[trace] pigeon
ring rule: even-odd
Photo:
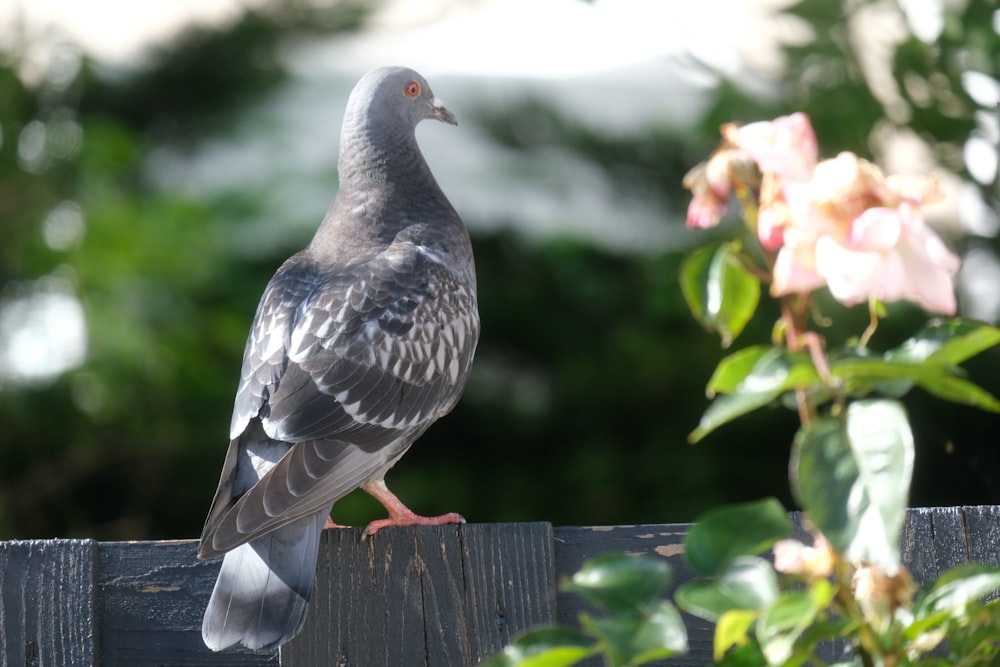
[[[434,96],[426,80],[412,69],[386,66],[365,74],[349,96],[342,128],[338,165],[340,189],[310,244],[281,265],[264,290],[247,341],[231,424],[231,439],[218,486],[199,543],[198,558],[225,557],[203,619],[202,634],[205,645],[216,652],[239,643],[258,652],[275,650],[300,632],[315,579],[319,539],[335,502],[359,486],[386,507],[389,517],[368,524],[365,537],[389,526],[461,523],[465,519],[454,513],[429,518],[415,514],[385,487],[384,476],[425,430],[456,405],[467,381],[479,335],[475,267],[467,228],[436,182],[419,149],[414,132],[419,121],[429,118],[457,125],[454,115]]]

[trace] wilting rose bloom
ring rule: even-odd
[[[924,221],[919,206],[940,196],[935,183],[929,179],[886,179],[876,166],[850,153],[843,153],[833,159],[820,162],[807,183],[798,183],[784,189],[783,243],[776,258],[771,292],[777,296],[797,292],[806,292],[826,284],[837,300],[849,306],[875,298],[885,301],[910,300],[930,311],[953,314],[956,308],[952,279],[959,267],[959,260]]]
[[[885,177],[877,166],[848,152],[819,162],[816,136],[806,115],[797,113],[771,120],[740,126],[731,123],[722,127],[723,145],[712,157],[689,174],[684,183],[695,193],[688,215],[688,226],[709,227],[716,224],[724,211],[730,188],[735,181],[736,165],[745,173],[747,161],[760,171],[757,234],[763,248],[776,252],[771,291],[774,296],[808,292],[827,285],[835,299],[849,306],[874,298],[889,302],[902,299],[912,301],[930,311],[953,314],[956,308],[952,282],[960,262],[922,218],[920,207],[941,198],[934,180],[922,178]]]
[[[835,557],[833,549],[821,534],[816,540],[813,546],[807,546],[797,540],[789,539],[780,540],[774,544],[773,549],[775,571],[787,574],[799,574],[814,578],[824,578],[830,576],[833,572]]]
[[[795,182],[807,180],[816,166],[818,155],[816,136],[807,115],[799,112],[770,121],[755,122],[746,125],[726,124],[720,130],[724,138],[731,144],[746,152],[764,174],[771,174],[786,182]]]
[[[914,595],[918,589],[908,571],[902,567],[890,575],[882,568],[876,565],[857,567],[852,576],[851,583],[851,591],[862,613],[869,624],[878,631],[885,631],[889,626],[896,609],[911,607]]]
[[[693,168],[685,175],[683,185],[693,192],[693,197],[688,209],[687,222],[688,227],[705,229],[713,227],[718,223],[727,208],[729,195],[734,185],[741,183],[748,185],[758,180],[755,167],[744,152],[724,143],[709,159]]]
[[[757,223],[757,235],[763,247],[769,250],[776,250],[784,244],[784,229],[791,221],[792,212],[788,202],[798,188],[808,180],[815,168],[818,158],[818,150],[816,137],[808,117],[802,113],[796,113],[773,120],[752,123],[742,126],[728,124],[721,127],[721,132],[728,142],[744,152],[758,167],[762,174]]]

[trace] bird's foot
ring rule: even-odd
[[[407,511],[406,513],[393,515],[385,519],[370,522],[362,534],[363,539],[373,535],[382,528],[397,526],[430,526],[465,523],[465,519],[457,513],[449,513],[431,517],[423,516]]]
[[[324,529],[331,529],[335,528],[337,529],[348,528],[349,526],[338,524],[333,521],[331,517],[327,516]]]
[[[394,526],[427,526],[465,523],[465,519],[457,513],[450,513],[438,516],[430,517],[418,515],[403,504],[386,486],[383,480],[378,480],[365,483],[360,487],[381,503],[389,513],[389,517],[369,523],[362,535],[363,539],[373,535],[383,528]]]

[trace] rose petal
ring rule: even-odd
[[[798,574],[802,572],[804,567],[803,553],[806,548],[804,544],[796,540],[790,539],[783,539],[778,541],[773,545],[774,567],[776,571],[787,574]]]
[[[693,197],[688,208],[686,223],[689,228],[707,229],[716,226],[726,210],[726,203],[709,192],[704,195]]]
[[[917,209],[904,204],[900,208],[901,214],[900,219],[903,225],[904,235],[910,238],[922,248],[922,252],[935,264],[939,266],[950,275],[956,274],[960,267],[961,261],[955,254],[951,252],[938,235],[925,222]]]
[[[868,209],[856,222],[861,234],[878,242],[846,247],[830,237],[823,237],[816,242],[816,272],[825,279],[833,297],[846,305],[855,305],[874,297],[889,302],[907,299],[934,313],[954,314],[956,307],[952,277],[959,269],[959,259],[951,253],[936,234],[924,224],[917,211],[905,204],[896,209],[878,208]],[[886,243],[896,234],[895,243]]]
[[[846,248],[830,237],[822,237],[816,243],[816,272],[825,279],[832,295],[838,301],[849,306],[868,301],[881,275],[885,258],[882,253],[869,251],[858,251]]]
[[[784,224],[788,214],[780,209],[787,209],[786,205],[778,205],[758,210],[757,232],[760,243],[766,250],[778,250],[784,243]]]
[[[952,277],[959,268],[960,260],[948,250],[932,230],[924,226],[922,230],[904,235],[896,251],[903,272],[907,277],[902,292],[903,298],[916,302],[928,311],[951,315],[955,313],[957,308]]]
[[[905,175],[893,175],[886,178],[887,186],[902,200],[917,205],[924,205],[938,203],[945,199],[944,192],[935,176]]]
[[[818,153],[816,137],[807,115],[800,112],[772,120],[753,123],[741,127],[729,126],[723,128],[724,136],[734,144],[747,152],[764,173],[772,173],[783,179],[797,181],[808,180],[816,164]]]
[[[825,160],[816,165],[811,182],[811,198],[817,204],[834,206],[841,208],[848,207],[860,210],[873,204],[897,203],[895,195],[886,184],[884,175],[876,165],[849,152],[842,152],[834,158]]]
[[[866,210],[851,222],[846,242],[850,246],[858,249],[887,251],[892,249],[899,241],[902,231],[902,223],[900,219],[900,210],[895,208],[874,207]]]
[[[827,282],[815,270],[815,258],[811,247],[804,246],[798,251],[794,250],[792,246],[786,245],[780,249],[775,260],[771,290],[772,296],[781,296],[793,293],[806,293],[823,286]]]

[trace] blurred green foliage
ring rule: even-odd
[[[230,131],[250,106],[281,95],[289,78],[279,51],[294,40],[333,36],[363,27],[366,4],[301,2],[264,5],[226,28],[188,32],[129,71],[106,71],[67,47],[42,77],[24,77],[27,37],[0,54],[0,310],[54,275],[77,296],[86,314],[88,345],[85,362],[49,380],[26,384],[0,379],[0,537],[90,536],[105,539],[188,537],[198,534],[221,467],[243,344],[260,293],[275,267],[308,239],[293,235],[252,255],[234,250],[232,218],[253,214],[254,196],[197,200],[160,189],[148,175],[148,161],[159,145],[190,150]],[[703,390],[722,350],[689,316],[678,282],[681,251],[626,254],[567,237],[531,242],[508,231],[475,235],[483,334],[470,387],[456,411],[431,429],[388,477],[393,489],[421,512],[460,511],[472,522],[547,520],[560,525],[687,521],[712,506],[771,495],[790,503],[784,469],[796,424],[793,414],[773,409],[721,429],[695,448],[685,441],[707,403]],[[686,170],[710,152],[722,122],[766,118],[797,109],[810,113],[826,154],[843,149],[872,154],[872,131],[887,124],[913,128],[952,169],[977,110],[960,83],[970,66],[996,78],[1000,45],[989,21],[982,22],[985,0],[952,11],[937,43],[906,40],[892,63],[897,79],[910,78],[901,113],[891,116],[869,88],[850,45],[841,4],[807,0],[791,8],[814,28],[810,43],[787,48],[788,67],[771,98],[753,97],[721,79],[695,128],[660,127],[623,137],[608,138],[535,100],[514,100],[506,107],[476,110],[480,127],[502,145],[544,158],[543,148],[554,144],[602,167],[620,198],[645,198],[661,209],[664,225],[680,225],[687,200],[679,185]],[[913,505],[1000,503],[994,418],[915,393],[908,403],[918,446]],[[46,225],[60,205],[83,216],[83,233],[54,243]],[[363,495],[353,494],[334,510],[338,522],[365,523],[381,511]],[[1000,359],[988,353],[969,371],[972,379],[997,393]],[[918,326],[924,315],[915,310],[878,334],[888,348]],[[920,77],[952,106],[913,98]],[[767,339],[767,327],[752,322],[735,346]],[[527,141],[515,126],[543,118]],[[847,331],[868,316],[862,312],[843,319]],[[981,192],[992,207],[996,193],[984,186]],[[993,238],[965,242],[995,246]]]

